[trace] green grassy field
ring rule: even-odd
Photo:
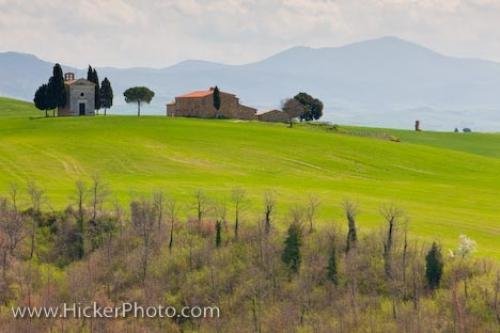
[[[378,209],[383,204],[394,203],[404,208],[410,219],[410,230],[423,241],[442,241],[445,249],[455,247],[459,234],[465,234],[477,241],[480,254],[500,258],[500,134],[415,133],[407,131],[344,127],[335,130],[325,127],[302,125],[290,129],[281,124],[158,117],[140,117],[45,118],[28,103],[0,99],[0,190],[5,191],[12,181],[23,185],[30,179],[35,180],[46,189],[49,207],[61,208],[70,201],[76,179],[87,180],[96,172],[106,181],[115,198],[123,203],[138,195],[147,195],[160,188],[184,201],[186,211],[194,191],[201,187],[211,196],[220,200],[227,198],[235,185],[246,189],[255,208],[261,204],[263,192],[273,188],[278,200],[278,223],[284,224],[288,206],[303,202],[309,193],[316,193],[322,200],[319,224],[335,223],[345,225],[340,202],[346,197],[360,204],[359,228],[363,230],[384,225]],[[388,140],[389,135],[400,138],[401,143]],[[257,216],[249,215],[246,219],[255,222]]]

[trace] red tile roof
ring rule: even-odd
[[[176,97],[185,98],[200,98],[208,96],[213,94],[213,88],[209,88],[208,90],[203,90],[195,91],[178,96]],[[222,94],[230,95],[233,96],[237,96],[234,94],[221,91],[219,92]]]
[[[214,92],[211,90],[202,90],[200,91],[195,91],[182,95],[181,95],[177,97],[186,98],[194,98],[205,97],[210,95]]]
[[[77,82],[83,82],[87,83],[94,84],[94,83],[85,79],[81,78],[79,79],[70,80],[66,80],[65,79],[64,84],[71,85]]]

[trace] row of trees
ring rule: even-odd
[[[301,216],[303,213],[295,211],[292,214],[293,218],[287,232],[287,236],[284,243],[284,249],[282,255],[282,260],[292,274],[298,274],[301,262],[301,248],[304,229]],[[393,279],[395,268],[393,263],[394,247],[396,227],[400,228],[400,220],[403,214],[401,210],[394,206],[385,206],[381,209],[381,213],[387,224],[386,235],[383,241],[383,247],[382,256],[384,263],[384,268],[385,274],[388,279]],[[425,276],[427,285],[430,290],[435,290],[439,287],[443,272],[444,263],[440,246],[434,241],[425,256]],[[345,201],[344,206],[345,215],[348,223],[348,232],[346,236],[346,244],[343,250],[348,255],[350,251],[355,251],[358,242],[356,221],[357,209],[356,205],[349,201]],[[330,249],[327,265],[327,278],[337,286],[339,280],[337,268],[337,256],[336,235],[332,235]],[[463,248],[462,244],[472,241],[465,236],[461,238],[461,248]],[[474,251],[475,246],[469,248],[467,255]],[[408,246],[406,233],[404,234],[406,246]],[[315,229],[309,228],[310,232]]]
[[[114,332],[141,329],[148,332],[185,331],[223,332],[228,331],[262,332],[308,331],[327,332],[387,331],[426,332],[438,331],[469,332],[494,332],[499,322],[500,277],[494,275],[498,267],[484,259],[475,260],[470,255],[476,244],[464,235],[452,256],[443,256],[437,243],[429,247],[408,237],[406,218],[402,210],[392,205],[383,206],[380,211],[385,227],[372,232],[359,232],[358,227],[359,207],[348,200],[343,205],[347,227],[346,233],[334,223],[316,227],[316,216],[321,203],[313,195],[301,206],[292,206],[287,218],[278,223],[276,194],[265,193],[261,209],[251,216],[259,216],[258,223],[248,223],[253,209],[244,190],[234,189],[228,201],[215,200],[199,189],[195,192],[190,203],[181,204],[173,197],[157,191],[150,197],[135,198],[126,209],[112,202],[109,187],[97,176],[87,183],[78,182],[70,205],[62,211],[43,211],[49,206],[44,190],[31,181],[22,194],[20,188],[12,186],[7,197],[0,198],[0,256],[2,267],[0,282],[0,311],[0,324],[6,331],[46,331],[61,326],[67,330],[110,331]],[[134,318],[115,320],[80,319],[75,321],[54,319],[38,321],[13,320],[8,310],[9,304],[50,306],[77,300],[96,301],[100,304],[113,305],[129,299],[144,305],[168,303],[179,308],[186,305],[219,305],[223,317],[213,320],[191,319],[138,321]],[[284,234],[278,224],[290,223]]]
[[[53,116],[55,116],[55,109],[66,106],[68,97],[64,82],[64,76],[60,64],[55,64],[53,68],[52,75],[46,84],[42,84],[36,91],[33,100],[36,107],[40,110],[45,112],[45,116],[48,117],[48,110],[53,110]],[[106,77],[100,84],[96,69],[89,66],[87,74],[87,79],[95,84],[95,95],[94,104],[96,112],[102,108],[105,110],[104,115],[106,115],[106,111],[113,105],[113,92],[110,81]]]
[[[99,81],[98,74],[95,68],[93,68],[89,65],[87,73],[87,80],[95,84],[95,100],[94,102],[97,115],[99,111],[103,107],[105,117],[108,109],[112,107],[113,103],[113,97],[114,99],[113,90],[111,84],[106,76],[100,84]]]
[[[45,112],[45,116],[48,117],[48,110],[53,110],[55,116],[55,109],[59,107],[64,107],[66,104],[66,98],[67,100],[66,91],[64,85],[64,80],[62,68],[59,64],[55,64],[53,68],[52,76],[49,78],[48,83],[41,85],[36,91],[34,97],[34,103],[36,107],[40,110]]]

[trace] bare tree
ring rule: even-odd
[[[498,324],[500,324],[500,272],[497,272],[496,277],[494,290],[496,291],[494,293],[493,306]]]
[[[174,236],[174,229],[177,218],[177,209],[178,209],[176,200],[173,198],[167,198],[166,203],[166,210],[170,226],[169,251],[170,250],[171,251],[173,246]]]
[[[294,119],[299,117],[306,111],[304,106],[299,101],[294,98],[290,98],[282,101],[282,110],[288,115],[289,121],[289,127],[293,127],[293,121]]]
[[[356,247],[357,238],[356,217],[358,213],[358,209],[357,205],[353,202],[348,200],[344,200],[343,205],[344,210],[346,217],[348,221],[348,230],[346,246],[346,252],[349,252],[351,248]]]
[[[386,205],[381,207],[380,211],[385,220],[387,224],[387,232],[386,237],[384,241],[384,250],[383,254],[384,260],[384,267],[387,278],[392,279],[392,250],[393,250],[396,227],[400,219],[404,213],[401,209],[396,206],[392,204],[390,205]]]
[[[19,211],[17,204],[17,200],[19,189],[18,185],[12,182],[9,187],[10,202],[11,202],[10,217],[6,225],[5,231],[9,240],[9,251],[12,256],[14,251],[17,246],[25,236],[24,223],[24,219],[22,215]]]
[[[403,246],[402,261],[402,278],[404,289],[404,297],[408,296],[407,295],[407,277],[408,255],[408,227],[409,221],[410,220],[406,219],[404,226]]]
[[[92,207],[91,216],[91,222],[95,224],[100,210],[108,194],[106,186],[98,174],[94,174],[92,177],[92,181],[90,190],[91,198],[91,209]]]
[[[272,215],[274,211],[276,202],[275,203],[274,193],[270,191],[267,191],[264,195],[264,230],[266,235],[270,232],[271,228],[272,219]]]
[[[309,231],[311,234],[314,230],[314,220],[316,216],[317,212],[318,209],[320,205],[320,201],[318,197],[312,194],[309,194],[308,198],[308,202],[306,210],[306,214],[307,220],[309,224]]]
[[[106,185],[98,174],[94,174],[92,177],[91,185],[89,190],[90,194],[90,200],[91,214],[88,231],[91,247],[91,251],[93,251],[100,245],[103,226],[99,219],[102,209],[102,207],[109,193]]]
[[[27,187],[27,191],[29,195],[31,203],[31,233],[30,235],[31,239],[30,252],[30,259],[33,258],[35,247],[36,229],[39,217],[41,212],[40,212],[44,191],[33,181],[29,181]]]
[[[289,210],[289,214],[291,223],[294,223],[298,225],[302,228],[303,222],[305,217],[307,213],[306,209],[304,209],[304,207],[297,205],[293,205]]]
[[[75,184],[75,202],[77,206],[77,220],[82,221],[84,220],[84,207],[87,191],[87,190],[86,186],[84,182],[80,180],[78,180]]]
[[[75,193],[76,197],[75,199],[77,207],[77,216],[76,216],[78,232],[77,238],[78,248],[78,257],[83,258],[85,252],[84,239],[85,230],[84,226],[85,214],[84,203],[86,199],[87,189],[83,181],[80,180],[75,183]]]
[[[10,183],[9,188],[9,194],[13,209],[17,216],[18,212],[17,199],[19,191],[19,186],[15,183]]]
[[[143,199],[140,201],[135,201],[130,204],[132,225],[135,231],[142,239],[141,276],[143,283],[146,281],[147,276],[149,261],[153,246],[152,242],[154,225],[156,221],[156,211],[151,203]]]
[[[246,194],[244,190],[240,188],[235,188],[232,192],[232,200],[234,207],[235,212],[235,216],[234,235],[235,239],[239,239],[238,238],[240,219],[240,214],[244,204]]]
[[[214,211],[216,221],[220,222],[221,226],[227,227],[227,222],[226,224],[227,218],[227,207],[225,202],[223,201],[218,201],[220,202],[216,202],[213,206],[213,213]]]
[[[158,191],[153,194],[153,205],[156,211],[157,223],[158,231],[160,235],[160,233],[163,220],[163,217],[165,201],[163,192],[159,191]]]
[[[208,199],[205,194],[201,189],[198,189],[195,193],[195,197],[196,203],[195,201],[197,216],[197,221],[200,226],[202,225],[203,219],[207,213],[209,208],[208,205]]]
[[[14,256],[15,250],[25,235],[22,215],[17,212],[17,209],[13,202],[8,203],[8,199],[0,198],[0,255],[2,267],[2,275],[5,281],[6,276],[7,266],[9,262],[9,258]]]
[[[10,201],[4,198],[0,198],[0,252],[2,267],[2,276],[5,282],[6,277],[7,267],[10,257],[14,256],[14,252],[18,245],[25,236],[24,223],[23,217],[18,210],[17,204],[17,200],[19,189],[16,183],[11,183],[9,187],[9,193]]]

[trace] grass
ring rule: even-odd
[[[470,133],[438,132],[426,131],[420,132],[390,129],[351,127],[347,127],[340,131],[346,134],[350,134],[360,136],[376,137],[387,136],[393,136],[405,142],[425,145],[477,154],[487,156],[500,158],[500,135],[497,133]]]
[[[194,191],[202,187],[210,196],[221,200],[228,199],[232,188],[236,186],[246,188],[255,211],[261,206],[262,194],[269,189],[274,189],[278,202],[277,223],[284,227],[289,205],[303,202],[309,193],[316,193],[323,203],[318,223],[327,225],[333,222],[345,225],[340,203],[345,197],[355,200],[360,204],[359,226],[361,230],[384,225],[379,213],[380,205],[394,203],[404,208],[410,218],[410,231],[419,237],[417,241],[440,241],[446,249],[455,247],[459,234],[465,234],[477,241],[480,254],[500,258],[500,134],[413,133],[406,131],[345,127],[332,130],[328,127],[300,125],[291,129],[281,124],[158,117],[143,117],[33,118],[33,115],[43,115],[27,103],[0,98],[0,190],[5,191],[12,181],[23,185],[31,178],[44,187],[52,207],[61,208],[68,203],[72,195],[75,181],[81,179],[87,180],[96,172],[106,181],[115,198],[123,203],[138,195],[149,195],[153,190],[162,189],[182,199],[186,211]],[[253,222],[259,217],[250,214],[246,219]],[[401,142],[390,141],[390,136],[398,138]]]
[[[31,103],[17,100],[8,98],[0,97],[0,117],[4,118],[9,117],[39,117],[42,113],[35,108],[33,106]]]

